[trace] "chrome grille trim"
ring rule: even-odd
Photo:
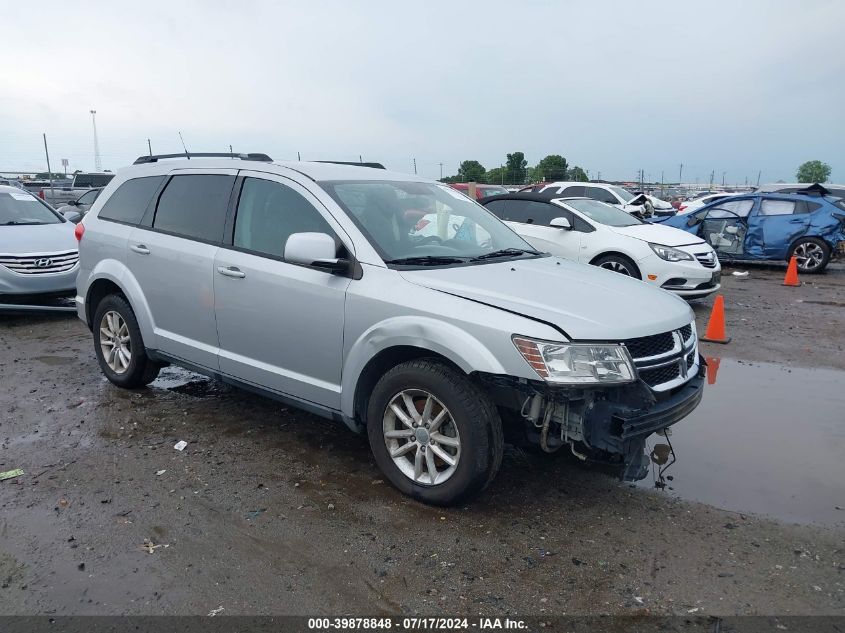
[[[705,268],[715,268],[718,262],[718,258],[714,252],[707,252],[703,253],[695,253],[694,255],[697,261],[702,264]]]
[[[638,349],[642,350],[651,348],[645,339],[653,338],[657,340],[663,340],[667,335],[672,337],[673,345],[671,350],[648,356],[637,356],[629,349],[640,378],[653,390],[659,392],[668,390],[687,382],[698,370],[697,333],[693,322],[677,330],[666,332],[650,337],[642,337],[623,342],[626,346],[630,342],[634,351]]]
[[[15,273],[23,275],[37,275],[67,272],[71,270],[77,265],[79,257],[78,251],[65,251],[57,253],[42,253],[20,254],[0,254],[0,265]]]

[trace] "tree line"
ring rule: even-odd
[[[503,166],[495,167],[488,170],[478,160],[465,160],[461,162],[457,174],[442,178],[442,182],[452,183],[473,181],[480,183],[507,185],[519,185],[534,182],[567,180],[585,182],[589,180],[586,171],[578,166],[570,166],[565,158],[560,155],[549,155],[540,160],[534,167],[529,166],[523,152],[515,152],[506,154],[506,161]]]

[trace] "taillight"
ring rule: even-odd
[[[681,212],[686,209],[688,205],[684,205],[682,204],[678,206],[678,212]]]
[[[84,224],[81,223],[77,224],[74,230],[74,234],[78,242],[81,242],[81,240],[84,234],[85,229]]]
[[[43,200],[45,199],[44,191],[43,190],[39,190],[38,195],[39,198]]]

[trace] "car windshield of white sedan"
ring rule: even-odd
[[[624,188],[613,186],[607,187],[626,203],[630,202],[636,196]]]
[[[484,208],[450,187],[431,183],[391,181],[342,181],[319,183],[351,217],[387,263],[398,265],[454,265],[487,260],[494,261],[500,258],[536,256],[541,254]]]
[[[0,192],[0,226],[21,225],[34,225],[60,223],[60,219],[44,205],[28,193],[14,193]]]
[[[620,227],[631,226],[645,223],[630,214],[615,207],[599,201],[586,199],[582,200],[571,200],[566,202],[566,204],[593,221],[607,226]]]

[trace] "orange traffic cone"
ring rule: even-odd
[[[708,385],[712,385],[716,384],[717,380],[717,375],[721,359],[720,357],[706,357],[707,373],[707,381]]]
[[[788,268],[782,285],[789,286],[800,286],[801,284],[798,278],[797,263],[795,256],[792,256],[789,261]]]
[[[726,336],[724,309],[724,299],[722,295],[717,295],[715,299],[711,314],[704,337],[701,338],[702,341],[725,344],[729,343],[731,339]]]

